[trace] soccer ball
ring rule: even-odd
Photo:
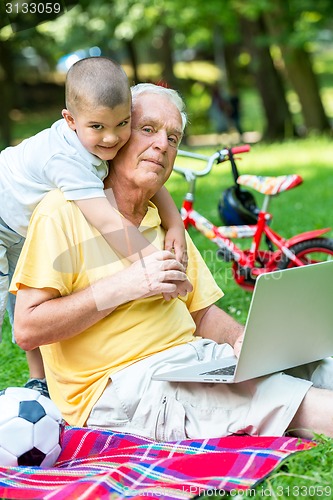
[[[35,390],[17,387],[10,387],[0,392],[0,466],[33,466],[52,467],[56,461],[61,451],[60,439],[64,425],[60,412],[52,401]]]

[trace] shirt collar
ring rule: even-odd
[[[65,138],[69,145],[70,145],[76,150],[77,150],[82,157],[95,166],[98,166],[105,162],[91,153],[83,146],[78,137],[75,131],[72,130],[67,124],[66,120],[62,118],[62,131]]]
[[[149,200],[148,208],[146,213],[140,225],[141,226],[146,227],[144,226],[151,227],[156,227],[160,226],[161,222],[161,221],[157,207],[150,201]]]

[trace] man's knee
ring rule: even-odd
[[[294,377],[301,378],[312,382],[314,387],[326,389],[333,390],[333,358],[326,358],[326,359],[305,364],[305,365],[295,367],[288,370],[286,372]]]
[[[324,434],[330,437],[333,437],[333,392],[330,390],[311,387],[306,394],[288,428],[288,432],[294,435],[301,437],[312,439],[315,434]]]

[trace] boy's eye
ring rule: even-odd
[[[118,126],[119,127],[124,127],[130,123],[130,120],[125,120],[121,122],[120,122]]]
[[[99,124],[96,124],[92,125],[92,128],[95,130],[100,130],[104,127],[103,126]]]

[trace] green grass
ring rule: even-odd
[[[240,172],[267,175],[281,175],[295,172],[303,176],[305,182],[299,187],[275,198],[270,210],[274,213],[273,228],[288,238],[296,233],[320,227],[333,226],[333,144],[329,139],[317,137],[271,145],[259,144],[253,146],[251,152],[243,155],[239,165]],[[318,446],[312,450],[294,455],[286,461],[268,478],[255,489],[255,497],[289,498],[300,496],[307,498],[333,498],[333,480],[332,476],[333,464],[333,440],[322,437],[318,437]],[[207,263],[219,284],[225,292],[225,296],[218,304],[240,321],[245,322],[251,296],[235,284],[231,277],[230,265],[219,261],[215,255],[215,246],[200,235],[190,231],[195,242],[206,259]],[[211,175],[198,181],[196,196],[196,208],[215,223],[220,224],[217,208],[220,192],[232,183],[230,167],[228,162],[215,167]],[[6,320],[3,333],[3,341],[0,348],[0,389],[12,385],[23,385],[28,377],[28,373],[25,355],[16,345],[12,344],[9,324]],[[179,207],[182,197],[186,190],[186,182],[174,172],[167,185]],[[199,151],[210,154],[217,148],[206,148]],[[296,487],[303,487],[299,494],[295,495]],[[23,125],[20,130],[20,134],[25,134]],[[253,489],[248,494],[254,496]],[[331,231],[328,236],[333,237]]]
[[[15,344],[11,341],[12,335],[9,321],[7,315],[3,325],[2,338],[2,342],[0,346],[0,364],[2,368],[0,374],[0,389],[3,389],[9,386],[21,386],[25,384],[28,379],[28,370],[25,353]]]

